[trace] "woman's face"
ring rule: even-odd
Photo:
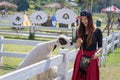
[[[81,16],[81,21],[84,25],[86,28],[88,24],[88,20],[86,16]]]

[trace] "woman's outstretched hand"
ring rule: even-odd
[[[81,45],[83,41],[82,38],[78,38],[76,41],[75,46],[75,48],[79,48]]]

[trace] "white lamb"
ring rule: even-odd
[[[19,65],[17,69],[19,69],[30,65],[49,58],[52,56],[52,51],[56,48],[63,48],[68,47],[72,45],[69,38],[63,35],[61,35],[55,40],[46,42],[40,43],[36,46],[35,46],[31,52],[27,55],[23,62]],[[37,80],[52,80],[57,77],[57,70],[55,66],[54,68],[52,68],[43,73],[39,74],[38,73]]]

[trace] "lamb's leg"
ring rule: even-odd
[[[53,67],[55,68],[52,68],[48,70],[47,71],[37,75],[37,79],[35,80],[54,80],[57,76],[57,67]]]
[[[44,72],[40,74],[39,73],[36,77],[36,80],[51,80],[49,79],[47,74],[48,74],[47,70],[46,72]]]

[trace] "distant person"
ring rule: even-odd
[[[1,10],[1,14],[3,17],[6,13],[6,10],[4,9]]]
[[[56,20],[56,16],[53,14],[52,18],[51,16],[52,22],[52,27],[56,27],[57,21]]]

